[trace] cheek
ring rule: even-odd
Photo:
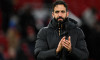
[[[58,15],[56,14],[53,16],[56,18],[58,18]]]
[[[63,14],[63,18],[66,18],[68,16],[65,14]]]

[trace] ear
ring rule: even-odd
[[[67,12],[67,18],[69,16],[69,12]]]
[[[52,16],[54,19],[54,12],[52,12]]]

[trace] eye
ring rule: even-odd
[[[64,9],[63,11],[60,12],[65,13]]]
[[[55,11],[55,13],[59,13],[59,11]]]

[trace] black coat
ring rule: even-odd
[[[84,35],[81,29],[77,27],[75,23],[76,23],[74,20],[69,18],[64,24],[65,24],[65,29],[63,29],[60,38],[59,36],[57,26],[57,22],[55,20],[51,20],[51,21],[48,26],[41,29],[40,30],[38,33],[36,42],[35,47],[35,48],[34,52],[37,60],[61,60],[59,59],[66,60],[87,60],[88,58],[88,52],[85,40],[84,39]],[[58,45],[59,42],[63,36],[71,36],[71,38],[72,50],[70,54],[67,50],[68,49],[63,48],[61,52],[56,55],[56,49]]]

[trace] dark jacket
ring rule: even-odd
[[[72,19],[68,18],[66,22],[64,23],[65,25],[65,29],[62,29],[61,35],[59,37],[57,23],[55,20],[51,20],[51,21],[48,26],[41,29],[38,33],[36,42],[35,47],[35,48],[34,52],[37,60],[61,60],[59,59],[64,60],[87,60],[88,56],[88,52],[85,40],[84,39],[84,35],[81,29],[77,27],[76,22]],[[61,52],[57,54],[56,53],[56,49],[58,45],[59,42],[63,36],[71,36],[72,51],[70,52],[67,51],[67,49],[63,48]]]

